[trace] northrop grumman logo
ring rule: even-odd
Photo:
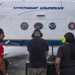
[[[31,10],[39,10],[37,9],[44,10],[63,10],[65,8],[63,7],[13,7],[13,9],[18,9]]]

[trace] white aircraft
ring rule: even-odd
[[[43,38],[47,40],[49,45],[50,50],[49,51],[49,55],[53,55],[52,54],[56,55],[58,46],[62,45],[61,40],[65,33],[67,32],[71,32],[75,34],[75,2],[73,1],[65,1],[57,0],[59,1],[42,0],[36,0],[38,1],[34,0],[8,0],[10,1],[6,0],[7,1],[3,0],[0,0],[0,28],[2,28],[3,29],[5,33],[5,37],[2,43],[4,47],[4,50],[5,58],[7,58],[23,55],[28,55],[27,47],[26,47],[28,42],[31,38],[31,36],[34,30],[38,28],[39,29],[40,29],[43,34]]]

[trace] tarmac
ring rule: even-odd
[[[26,70],[26,63],[29,57],[27,56],[18,56],[20,57],[15,57],[8,59],[9,63],[10,63],[8,67],[7,72],[8,74],[6,75],[28,75],[28,72]],[[48,67],[47,74],[48,75],[56,75],[54,62],[50,62],[50,61],[46,64],[48,65],[47,69]]]
[[[26,66],[25,68],[26,64],[27,59],[28,61],[28,56],[18,56],[20,57],[15,57],[8,59],[9,63],[9,65],[7,71],[8,75],[26,75]]]

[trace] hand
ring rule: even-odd
[[[5,74],[8,75],[8,74],[9,73]]]
[[[60,71],[58,71],[57,74],[60,75]]]
[[[60,71],[56,71],[57,75],[60,75]]]

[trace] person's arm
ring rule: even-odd
[[[46,42],[46,58],[47,58],[49,50],[49,47],[47,41]]]
[[[2,71],[4,75],[6,75],[6,66],[4,60],[4,49],[2,45],[0,43],[0,68]]]
[[[27,51],[29,51],[30,44],[30,40],[27,45]]]
[[[55,61],[55,65],[57,74],[59,75],[60,71],[60,63],[61,59],[57,57]]]
[[[46,58],[48,55],[48,51],[46,51]]]
[[[3,58],[0,58],[0,65],[3,63],[3,61],[2,63]]]
[[[60,74],[60,64],[62,56],[62,47],[59,47],[58,49],[56,58],[55,63],[56,71],[58,75]]]
[[[6,66],[3,58],[2,61],[2,65],[1,63],[0,67],[4,75],[8,74],[7,73],[6,70]]]

